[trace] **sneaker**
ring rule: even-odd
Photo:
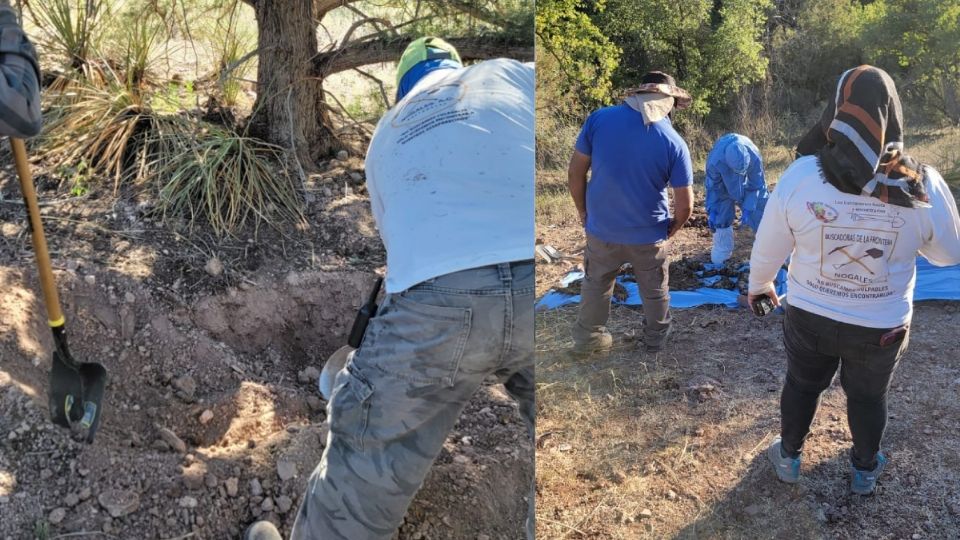
[[[281,535],[277,528],[269,521],[257,521],[248,527],[244,533],[243,540],[283,540]]]
[[[888,460],[883,454],[878,452],[877,457],[877,463],[874,469],[869,471],[860,470],[851,464],[851,470],[852,474],[851,483],[851,490],[854,494],[863,495],[869,495],[873,493],[876,487],[876,483]]]
[[[573,350],[574,354],[586,356],[596,353],[601,353],[609,351],[613,345],[613,337],[608,331],[604,331],[598,335],[591,336],[589,340],[576,344]]]
[[[799,482],[801,461],[800,457],[793,458],[789,457],[784,457],[782,450],[782,442],[780,437],[776,437],[767,450],[767,455],[773,466],[778,477],[782,482],[789,483],[795,483]]]

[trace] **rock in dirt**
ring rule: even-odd
[[[649,509],[643,509],[636,515],[640,519],[648,519],[652,517],[653,515],[651,510]]]
[[[181,478],[185,487],[190,490],[199,490],[204,484],[204,466],[200,463],[194,463],[189,466],[182,468]]]
[[[189,375],[185,375],[174,379],[173,378],[172,384],[175,389],[180,393],[181,397],[191,400],[193,399],[197,388],[197,384],[193,377]]]
[[[76,493],[69,493],[64,499],[64,503],[66,506],[71,508],[79,504],[80,498]]]
[[[178,505],[183,508],[187,508],[190,509],[198,507],[198,500],[191,496],[182,496],[178,501]]]
[[[261,504],[261,509],[265,512],[271,512],[274,508],[274,500],[270,497],[266,497]]]
[[[275,500],[276,507],[279,513],[284,514],[288,512],[292,507],[293,502],[291,498],[287,496],[280,496]]]
[[[296,476],[297,472],[296,464],[289,461],[283,460],[277,461],[277,474],[281,481],[286,481]]]
[[[337,160],[342,162],[347,160],[349,156],[349,153],[345,150],[341,150],[337,152],[336,157]]]
[[[50,513],[48,517],[48,521],[52,524],[56,525],[62,522],[66,516],[66,510],[63,508],[56,508]]]
[[[262,486],[259,479],[255,478],[250,480],[249,484],[251,496],[255,496],[254,497],[262,495],[263,491]]]
[[[84,277],[84,280],[87,284],[92,286],[96,284],[96,276],[92,274],[91,274]]]
[[[78,494],[79,500],[84,501],[88,499],[92,496],[92,492],[91,488],[87,487],[83,487]]]
[[[105,491],[98,496],[98,502],[109,514],[112,518],[118,518],[135,512],[139,507],[139,496],[135,493],[131,491],[110,489]]]
[[[213,419],[214,413],[208,409],[203,411],[199,417],[199,422],[204,425],[205,425]]]
[[[222,263],[219,258],[215,256],[209,259],[204,267],[204,269],[210,276],[215,277],[219,277],[224,272],[224,267]]]
[[[219,483],[217,476],[212,473],[209,473],[204,476],[204,483],[207,487],[212,489],[216,487]]]
[[[124,298],[125,302],[128,303],[134,303],[136,299],[136,297],[133,293],[129,291],[125,293]]]
[[[306,384],[314,382],[318,380],[320,375],[320,371],[316,367],[310,366],[303,370],[298,373],[298,378],[299,382]]]
[[[228,497],[235,497],[238,492],[238,487],[239,479],[235,477],[231,477],[225,481],[225,487]]]
[[[324,409],[324,404],[322,400],[318,397],[313,395],[309,395],[306,400],[308,405],[313,412],[317,412]]]
[[[119,311],[121,326],[121,336],[124,341],[128,341],[132,339],[135,333],[135,329],[136,325],[134,312],[132,308],[128,306],[122,306]]]
[[[165,428],[159,428],[159,435],[163,442],[179,453],[185,453],[187,449],[186,445],[182,439],[169,429]]]

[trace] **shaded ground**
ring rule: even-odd
[[[0,151],[0,496],[0,538],[56,538],[60,535],[124,538],[234,538],[254,518],[270,518],[288,532],[308,475],[318,462],[326,440],[324,403],[317,398],[315,369],[344,342],[354,314],[385,261],[363,191],[362,158],[331,162],[308,184],[307,229],[249,231],[221,241],[199,229],[191,235],[157,223],[148,203],[123,193],[116,199],[75,198],[57,191],[58,178],[38,163],[36,172],[46,227],[75,357],[103,362],[110,374],[103,424],[93,447],[78,443],[46,420],[46,381],[51,348],[24,211],[6,151]],[[480,392],[465,410],[408,514],[398,538],[514,539],[522,535],[533,456],[515,405],[497,385]],[[107,508],[111,495],[132,503],[111,516]]]
[[[675,328],[667,351],[647,356],[635,341],[641,322],[641,310],[615,306],[609,325],[616,341],[612,353],[579,360],[570,356],[570,326],[576,318],[577,306],[537,313],[538,436],[537,441],[537,536],[544,539],[707,538],[711,539],[836,538],[932,539],[960,537],[960,394],[960,342],[956,337],[960,306],[957,302],[927,302],[916,305],[910,346],[893,381],[889,424],[883,446],[892,459],[876,496],[864,498],[850,496],[847,451],[852,442],[846,420],[845,399],[838,382],[826,393],[805,450],[801,484],[792,487],[778,482],[762,453],[779,430],[779,394],[785,370],[780,313],[757,319],[745,310],[708,307],[674,311]],[[538,190],[552,194],[542,206],[538,199],[538,240],[576,258],[554,264],[538,264],[537,295],[556,286],[558,278],[581,263],[585,239],[562,189],[562,175],[548,172],[538,177]],[[683,257],[696,261],[709,258],[710,232],[697,220],[672,240],[672,270]],[[943,170],[955,170],[953,144],[960,133],[955,130],[911,148],[917,156]],[[748,258],[753,235],[737,230],[735,259]],[[695,205],[702,213],[702,198]]]

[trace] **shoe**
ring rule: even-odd
[[[663,351],[667,342],[672,331],[672,326],[668,326],[666,331],[660,340],[658,344],[645,344],[645,352],[653,354],[658,353]]]
[[[883,454],[878,452],[877,455],[877,463],[874,470],[866,471],[858,469],[851,463],[851,471],[852,475],[851,482],[851,489],[852,493],[860,495],[869,495],[873,493],[876,487],[877,480],[889,460]]]
[[[767,455],[772,464],[779,479],[783,482],[792,484],[798,482],[800,477],[800,472],[801,458],[784,457],[782,450],[782,442],[780,437],[776,437],[767,450]]]
[[[592,336],[589,340],[575,345],[573,351],[577,355],[587,356],[592,354],[608,352],[613,347],[613,337],[608,331],[604,331],[598,335]]]
[[[249,526],[244,533],[243,540],[284,540],[276,527],[270,521],[257,521]]]

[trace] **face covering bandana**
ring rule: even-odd
[[[865,65],[847,71],[840,77],[834,98],[824,111],[819,122],[803,138],[797,146],[797,156],[816,154],[822,171],[828,182],[842,192],[872,196],[886,203],[906,207],[918,207],[929,206],[923,183],[923,165],[914,159],[903,154],[902,110],[900,100],[893,81],[887,73],[875,67]]]

